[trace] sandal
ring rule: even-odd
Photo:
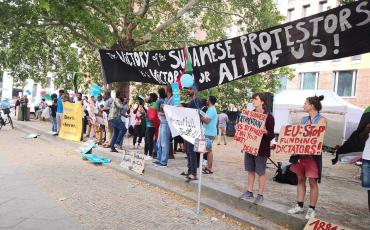
[[[186,177],[189,176],[189,173],[185,172],[183,172],[179,175],[186,176]]]
[[[188,183],[193,180],[198,180],[198,178],[196,176],[192,175],[188,175],[186,178],[186,182]]]
[[[204,170],[203,168],[203,173],[206,174],[213,174],[213,171],[212,171],[207,168],[205,168]]]

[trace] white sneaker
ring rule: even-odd
[[[315,216],[316,214],[314,209],[310,208],[309,208],[305,217],[305,219],[309,220],[310,219],[315,218]]]
[[[52,134],[53,136],[58,135],[58,132],[52,132]]]
[[[152,157],[148,155],[147,157],[146,155],[146,160],[152,160],[153,158]]]
[[[297,204],[292,208],[288,210],[289,215],[290,214],[296,214],[303,213],[304,211],[304,209]]]

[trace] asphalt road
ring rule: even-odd
[[[25,134],[19,131],[4,127],[0,132],[0,228],[13,229],[177,229],[253,229],[248,226],[226,217],[221,213],[206,209],[198,216],[195,212],[195,204],[192,202],[148,184],[143,183],[103,166],[96,166],[80,159],[77,149],[73,149],[68,143],[62,145],[40,139],[27,140],[22,138]]]

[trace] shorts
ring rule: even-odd
[[[213,136],[207,136],[206,134],[205,138],[210,140],[208,142],[207,140],[206,150],[208,151],[212,151],[212,146],[213,142],[215,139],[215,137]]]
[[[370,160],[367,160],[363,159],[362,164],[361,176],[362,186],[363,187],[368,190],[370,190]]]
[[[290,170],[298,175],[307,177],[308,178],[312,178],[316,179],[320,176],[318,176],[319,172],[317,163],[314,158],[310,157],[306,158],[300,158],[298,162],[293,164],[290,166]]]
[[[244,157],[244,161],[245,171],[251,172],[255,172],[260,176],[264,175],[266,171],[266,167],[267,157],[255,156],[248,153],[245,153]]]

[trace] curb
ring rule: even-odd
[[[237,194],[230,194],[208,186],[204,181],[202,184],[202,197],[201,204],[211,209],[222,212],[226,215],[253,226],[265,229],[277,229],[272,224],[276,223],[282,226],[286,226],[293,229],[303,229],[307,221],[301,217],[289,215],[285,212],[286,207],[266,200],[261,204],[257,205],[250,201],[240,200]],[[143,176],[131,171],[123,169],[119,165],[121,161],[121,157],[112,153],[102,151],[96,147],[94,150],[95,154],[104,157],[110,158],[113,164],[106,164],[104,166],[143,182],[151,184],[167,191],[173,193],[190,200],[196,201],[196,194],[198,183],[193,181],[189,183],[184,182],[183,177],[173,175],[157,169],[148,163],[145,167],[145,172],[147,175]],[[81,143],[77,142],[68,141],[52,136],[44,131],[21,123],[16,121],[15,129],[24,132],[34,132],[42,134],[39,138],[46,141],[53,141],[63,145],[67,143],[71,147],[80,147]],[[187,193],[179,190],[192,190]],[[175,186],[182,189],[174,189]],[[265,223],[271,221],[273,223]]]

